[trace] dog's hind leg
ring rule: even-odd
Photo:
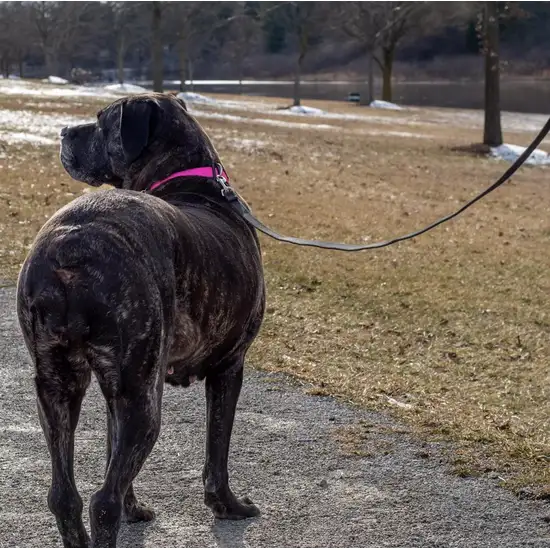
[[[107,396],[112,418],[112,449],[104,483],[101,489],[93,495],[90,504],[90,517],[92,544],[95,547],[114,547],[125,507],[125,500],[133,480],[139,472],[156,441],[160,430],[161,404],[163,385],[162,377],[152,375],[153,379],[150,384],[142,386],[129,383],[125,389],[113,396]],[[160,367],[155,365],[155,371],[160,372]]]
[[[217,518],[237,520],[260,515],[259,509],[246,497],[239,499],[234,495],[229,486],[227,462],[231,435],[237,402],[239,397],[243,378],[244,354],[237,359],[233,360],[223,371],[206,376],[207,424],[206,457],[203,473],[203,479],[205,491],[205,503],[213,512]]]
[[[51,456],[52,466],[52,483],[48,497],[48,505],[55,517],[65,547],[88,547],[89,539],[82,521],[83,504],[75,483],[73,466],[74,458],[74,435],[78,421],[82,402],[91,377],[91,371],[83,364],[75,365],[68,359],[65,350],[54,350],[40,355],[36,360],[36,374],[35,379],[39,416]]]
[[[138,502],[133,489],[133,483],[131,483],[126,493],[124,500],[124,518],[129,523],[144,521],[151,521],[155,516],[154,511],[151,509]],[[112,426],[113,422],[111,411],[108,404],[107,409],[107,469],[109,465],[111,454],[112,440],[113,430]]]

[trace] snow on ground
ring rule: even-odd
[[[47,82],[53,84],[60,84],[62,85],[69,84],[69,80],[56,76],[48,76],[47,78],[43,79],[43,82]]]
[[[104,85],[104,89],[110,92],[114,92],[122,94],[129,94],[144,93],[148,91],[146,88],[132,84],[124,83],[123,84],[117,83],[118,84],[113,84],[105,86]]]
[[[59,142],[59,137],[60,131],[63,126],[81,124],[89,122],[91,120],[77,117],[57,114],[47,114],[34,111],[0,109],[0,142],[5,142],[9,145],[19,143],[30,143],[36,145],[52,145]]]
[[[398,117],[387,117],[368,114],[360,114],[332,112],[328,112],[311,107],[301,106],[297,108],[281,108],[274,102],[269,102],[251,101],[246,99],[238,100],[212,99],[212,102],[217,109],[247,111],[259,113],[276,115],[297,116],[303,117],[304,114],[322,119],[341,120],[365,122],[370,122],[393,125],[398,124],[413,125],[431,125],[420,119],[418,111],[413,108],[407,109],[406,116]]]
[[[425,113],[432,123],[439,124],[444,123],[471,129],[482,129],[484,124],[484,114],[483,110],[469,110],[429,108]],[[528,113],[508,112],[504,111],[501,115],[501,119],[503,131],[527,132],[535,134],[540,131],[548,119],[548,115],[533,113]]]
[[[248,98],[236,99],[213,98],[206,95],[188,91],[178,95],[191,105],[203,105],[204,109],[195,111],[197,115],[204,118],[220,119],[290,128],[321,130],[342,128],[336,125],[339,121],[355,121],[365,123],[365,127],[349,130],[374,135],[386,135],[408,138],[431,138],[427,133],[416,133],[393,130],[373,129],[371,125],[422,127],[439,126],[444,123],[471,128],[483,128],[483,112],[472,110],[444,109],[424,109],[408,108],[404,111],[398,105],[377,101],[370,105],[380,109],[399,109],[403,114],[388,116],[369,114],[374,112],[365,110],[360,113],[325,112],[320,109],[304,106],[282,109],[276,101],[268,101]],[[33,104],[34,108],[51,104],[48,100],[63,99],[74,101],[79,97],[96,97],[110,101],[125,94],[147,92],[145,88],[131,84],[99,86],[75,86],[70,84],[56,85],[58,76],[53,78],[52,85],[45,85],[38,82],[18,79],[0,79],[0,94],[45,97],[45,102]],[[24,111],[14,112],[19,118],[19,122],[12,120],[9,125],[5,120],[9,111],[0,111],[0,128],[2,139],[13,142],[26,140],[23,135],[37,136],[48,139],[57,139],[59,130],[64,125],[83,122],[71,122],[70,118]],[[503,112],[501,117],[504,131],[537,132],[547,120],[545,115]],[[300,122],[267,118],[253,118],[246,116],[247,112],[273,116],[300,117]],[[530,164],[549,164],[536,155],[529,160]],[[500,151],[494,156],[510,158],[515,154],[509,151],[505,152]],[[234,115],[223,111],[241,111]],[[326,120],[332,124],[322,124]]]
[[[504,160],[511,163],[515,162],[525,151],[526,147],[508,144],[505,143],[499,146],[491,148],[491,156],[500,160]],[[525,162],[525,164],[534,165],[545,165],[550,164],[550,155],[546,152],[539,149],[535,149]]]
[[[243,150],[249,152],[254,152],[267,147],[269,142],[257,139],[239,138],[234,138],[227,138],[226,142],[228,146],[236,150]]]
[[[110,99],[120,97],[120,95],[148,92],[145,88],[129,84],[114,84],[103,87],[95,86],[79,86],[68,84],[63,84],[63,87],[45,86],[33,81],[20,80],[12,81],[5,79],[0,82],[0,95],[18,95],[29,96],[65,98],[78,97],[96,97]],[[52,82],[59,85],[59,82]]]
[[[317,108],[300,105],[294,105],[288,109],[288,111],[295,114],[306,115],[316,115],[314,116],[325,114],[322,110]]]
[[[400,131],[384,130],[365,130],[360,132],[367,135],[380,136],[388,136],[409,138],[432,139],[435,137],[430,134],[420,133],[416,133]]]
[[[272,119],[256,118],[252,118],[209,111],[192,110],[193,114],[203,118],[226,120],[237,122],[243,122],[261,124],[282,127],[302,129],[341,129],[341,127],[324,124],[318,124],[290,122]]]
[[[184,100],[185,102],[190,103],[214,104],[218,103],[216,99],[198,93],[192,92],[181,92],[177,94],[177,97]]]
[[[47,86],[41,85],[36,82],[32,82],[23,80],[11,81],[3,79],[0,83],[0,95],[20,95],[25,96],[54,97],[58,98],[65,97],[74,97],[85,96],[92,97],[99,96],[114,97],[116,96],[98,88],[90,87],[66,85],[62,87]]]
[[[18,143],[28,143],[36,145],[53,145],[57,143],[54,139],[22,132],[6,132],[0,131],[0,141],[5,141],[11,144]]]
[[[308,122],[298,122],[282,120],[262,118],[252,118],[244,116],[228,114],[210,110],[206,111],[191,109],[190,111],[199,118],[216,119],[267,125],[272,126],[299,129],[322,130],[343,130],[342,126],[327,124]],[[388,130],[360,129],[347,129],[348,132],[364,134],[376,136],[388,136],[408,138],[419,138],[426,139],[433,138],[431,134]],[[389,123],[393,120],[380,117],[364,117],[367,121]],[[329,113],[324,113],[320,118],[324,118],[339,119],[336,112],[331,114],[336,116],[328,117],[323,117]],[[274,110],[269,113],[274,114],[288,113],[288,111]],[[393,123],[397,123],[394,118]]]
[[[369,107],[374,108],[380,109],[395,110],[403,110],[403,107],[391,102],[380,100],[373,100],[369,105]]]

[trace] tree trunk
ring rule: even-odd
[[[178,64],[178,68],[180,83],[179,88],[180,92],[185,91],[186,87],[185,83],[187,74],[187,50],[184,37],[180,37],[177,42]]]
[[[163,46],[161,30],[162,7],[160,2],[153,2],[152,11],[152,61],[153,87],[155,92],[163,92]]]
[[[51,49],[47,48],[45,51],[45,61],[47,70],[49,76],[59,76],[59,64],[57,52],[56,52]]]
[[[236,56],[237,60],[238,78],[238,91],[239,95],[243,95],[243,85],[242,80],[243,82],[244,66],[244,59],[245,55],[244,48],[238,47]]]
[[[124,38],[122,34],[120,34],[117,41],[117,76],[119,84],[124,84],[124,69],[125,47],[125,42]]]
[[[194,90],[193,75],[193,64],[191,59],[189,59],[188,62],[188,72],[190,84],[190,89],[193,93]]]
[[[369,58],[368,69],[368,104],[370,105],[374,99],[374,50],[370,50],[368,54]]]
[[[19,76],[20,78],[24,78],[24,55],[21,53],[19,53],[18,58],[18,68]]]
[[[394,48],[383,48],[383,57],[382,74],[383,78],[382,99],[385,101],[392,102],[392,72],[393,68]]]
[[[0,60],[0,68],[2,75],[6,78],[8,78],[9,74],[9,62],[7,58],[3,56]]]
[[[367,79],[367,85],[364,91],[366,93],[361,93],[360,104],[363,105],[369,105],[374,99],[374,61],[375,63],[374,54],[374,49],[368,49],[367,52],[368,74]]]
[[[485,114],[483,144],[490,146],[500,146],[503,142],[501,125],[500,102],[500,81],[499,58],[499,31],[498,8],[497,2],[485,2],[484,23],[485,70]]]
[[[302,66],[305,55],[305,53],[301,52],[297,60],[295,71],[294,85],[293,94],[293,106],[300,106],[301,102],[301,95],[300,91],[301,79]]]

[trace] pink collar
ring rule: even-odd
[[[160,186],[165,183],[173,179],[180,177],[187,177],[194,176],[210,178],[215,179],[218,175],[224,178],[227,183],[229,179],[224,169],[220,167],[218,172],[214,167],[210,166],[211,167],[203,167],[190,169],[174,173],[162,180],[156,182],[151,185],[148,190],[152,191]]]

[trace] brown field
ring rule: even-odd
[[[319,393],[336,395],[364,407],[389,410],[425,438],[457,442],[452,459],[457,475],[487,475],[500,478],[503,484],[528,496],[550,495],[550,382],[548,364],[550,353],[550,179],[547,167],[524,167],[511,181],[456,220],[415,240],[378,251],[352,254],[294,247],[262,238],[268,293],[268,310],[262,332],[250,355],[250,362],[261,369],[285,372],[314,383]],[[456,208],[496,179],[506,169],[506,163],[459,152],[456,148],[480,141],[481,130],[463,122],[458,113],[416,109],[407,114],[313,101],[307,104],[329,111],[363,115],[370,120],[325,119],[232,109],[226,118],[198,117],[214,140],[234,182],[260,219],[282,232],[305,237],[356,242],[375,241],[416,229]],[[58,208],[89,189],[66,176],[57,158],[57,146],[3,145],[0,136],[0,283],[13,281],[38,228]],[[58,101],[47,104],[35,97],[0,96],[0,108],[93,117],[100,100]],[[533,134],[506,132],[507,142],[527,145]],[[267,125],[265,119],[317,125],[297,127]],[[216,107],[200,105],[201,112],[217,111]],[[287,101],[262,99],[284,105]]]

